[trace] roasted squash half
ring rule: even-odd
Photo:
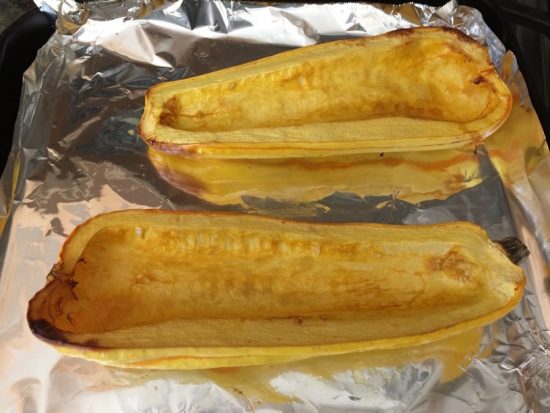
[[[511,94],[492,64],[484,47],[458,30],[439,26],[397,30],[378,36],[335,41],[296,49],[242,65],[191,78],[158,84],[149,89],[145,98],[145,109],[139,126],[140,134],[147,143],[161,151],[179,154],[232,158],[274,158],[377,152],[440,149],[478,143],[493,132],[506,120],[512,105]]]
[[[60,259],[49,275],[47,285],[29,301],[28,322],[34,334],[68,353],[120,366],[167,368],[205,368],[280,362],[332,354],[410,346],[441,339],[492,322],[509,312],[522,296],[524,277],[520,268],[511,263],[498,246],[490,241],[484,231],[473,224],[461,222],[427,226],[395,226],[360,223],[336,224],[299,222],[241,214],[202,212],[162,212],[147,210],[127,210],[98,216],[77,227],[63,246]]]

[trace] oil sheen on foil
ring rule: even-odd
[[[36,3],[45,11],[58,14],[58,29],[26,73],[13,150],[1,181],[2,209],[5,215],[1,244],[3,264],[0,283],[0,412],[248,412],[550,412],[550,308],[549,289],[550,225],[550,158],[543,134],[516,63],[475,10],[451,2],[439,9],[411,4],[397,6],[358,4],[274,4],[245,2],[112,0],[81,4],[70,1],[46,0]],[[525,298],[511,314],[493,325],[439,342],[403,350],[352,354],[277,365],[197,371],[136,371],[112,368],[62,355],[31,335],[25,317],[28,299],[45,284],[45,276],[56,261],[62,243],[75,226],[94,215],[112,210],[147,207],[177,210],[229,210],[314,220],[337,221],[368,221],[403,224],[466,220],[481,224],[493,239],[516,235],[529,247],[532,255],[521,264],[529,277]],[[474,152],[436,153],[432,156],[460,159],[442,170],[418,153],[417,171],[386,169],[389,163],[370,158],[348,174],[303,175],[306,167],[244,161],[228,165],[191,164],[185,174],[205,176],[216,185],[202,192],[188,182],[159,172],[135,128],[142,112],[145,89],[159,82],[192,76],[252,60],[292,48],[348,37],[372,35],[419,25],[440,25],[456,27],[488,46],[493,61],[514,93],[515,105],[506,125]],[[250,167],[257,171],[259,186],[236,184]],[[285,184],[270,192],[260,187],[276,173]]]

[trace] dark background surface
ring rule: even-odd
[[[3,170],[11,148],[13,136],[13,130],[18,111],[20,98],[23,74],[35,58],[37,50],[44,44],[54,31],[54,20],[39,11],[31,0],[0,0],[0,95],[3,100],[0,105],[0,172]]]
[[[550,138],[550,8],[548,0],[459,0],[459,4],[475,7],[481,11],[486,22],[507,47],[515,53],[521,70],[526,80],[530,95],[546,133],[547,142]],[[0,114],[0,169],[2,171],[12,143],[13,129],[18,110],[21,88],[22,74],[35,58],[36,52],[53,33],[55,24],[52,18],[39,11],[31,0],[0,0],[0,89],[3,99]],[[447,2],[426,0],[418,2],[437,6]],[[397,1],[378,1],[388,3],[394,3]]]

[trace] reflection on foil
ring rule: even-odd
[[[415,5],[381,6],[353,3],[329,4],[261,4],[252,2],[124,0],[78,3],[71,0],[37,0],[40,8],[58,13],[58,32],[51,38],[25,76],[22,104],[9,164],[1,181],[1,210],[7,217],[1,240],[3,265],[0,286],[0,410],[34,412],[138,412],[145,411],[304,412],[331,411],[396,412],[464,411],[539,412],[550,410],[549,283],[550,232],[547,216],[550,209],[550,156],[516,63],[475,10],[451,2],[441,9]],[[481,224],[495,240],[516,234],[529,247],[531,255],[522,265],[530,279],[523,302],[509,315],[486,329],[425,346],[400,351],[360,353],[277,365],[187,372],[135,371],[117,369],[75,358],[64,357],[32,336],[25,321],[27,302],[42,285],[68,234],[82,221],[101,212],[144,207],[171,209],[229,210],[330,221],[368,221],[415,224],[465,219]],[[193,163],[183,166],[162,160],[166,182],[136,132],[146,88],[158,82],[188,77],[260,58],[294,47],[358,35],[371,35],[414,25],[445,25],[459,28],[489,47],[491,57],[514,93],[516,105],[506,125],[474,154],[456,154],[461,160],[447,156],[440,169],[430,169],[430,159],[420,159],[407,165],[395,158],[396,167],[389,168],[390,160],[360,160],[359,167],[351,162],[338,173],[315,171],[318,166],[306,160],[283,166],[264,162],[253,163],[257,176],[246,173],[250,164],[237,162],[218,165]],[[388,179],[376,174],[378,166],[387,167]],[[192,186],[180,176],[193,177]],[[236,178],[249,180],[245,188]],[[224,188],[220,177],[229,176]]]
[[[71,386],[63,397],[64,411],[70,411],[70,407],[78,405],[92,393],[96,399],[102,399],[113,393],[114,387],[121,407],[127,412],[132,404],[137,411],[150,411],[167,408],[171,411],[178,411],[200,397],[205,399],[201,407],[221,410],[232,409],[241,412],[253,405],[258,412],[277,407],[290,412],[290,404],[299,409],[307,408],[312,399],[321,410],[340,407],[361,411],[368,409],[401,409],[420,402],[424,394],[439,383],[448,383],[461,376],[473,357],[478,355],[483,334],[481,330],[477,329],[442,341],[402,350],[375,351],[361,354],[349,354],[274,365],[219,369],[189,372],[136,371],[104,367],[90,362],[65,357],[61,359],[54,369],[52,374],[61,382],[72,379]],[[83,386],[90,392],[76,393]]]
[[[276,200],[302,202],[315,201],[337,192],[349,192],[362,196],[395,194],[400,199],[415,203],[432,199],[443,199],[462,190],[476,185],[481,181],[478,156],[473,150],[450,150],[413,153],[383,153],[359,155],[289,159],[222,159],[199,157],[186,157],[168,154],[149,148],[148,153],[149,158],[161,176],[175,187],[215,204],[240,204],[244,197],[272,198]]]

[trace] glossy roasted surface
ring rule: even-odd
[[[393,31],[379,36],[337,41],[301,48],[239,66],[188,79],[156,85],[146,95],[145,111],[140,124],[140,133],[149,144],[163,151],[185,154],[200,154],[223,157],[270,157],[318,155],[418,149],[439,149],[477,143],[494,131],[504,122],[511,108],[511,95],[490,61],[486,50],[479,44],[457,30],[445,28],[418,28]]]
[[[326,224],[289,221],[241,214],[137,211],[125,211],[96,217],[78,228],[64,246],[59,264],[51,271],[49,284],[31,300],[28,314],[31,327],[38,336],[62,346],[77,346],[94,359],[93,349],[117,350],[116,362],[125,363],[169,357],[179,360],[189,356],[207,358],[232,357],[232,363],[256,364],[270,358],[274,361],[379,348],[393,348],[431,341],[488,323],[508,312],[521,297],[524,280],[521,270],[512,264],[478,227],[468,223],[454,223],[420,227],[367,224]]]

